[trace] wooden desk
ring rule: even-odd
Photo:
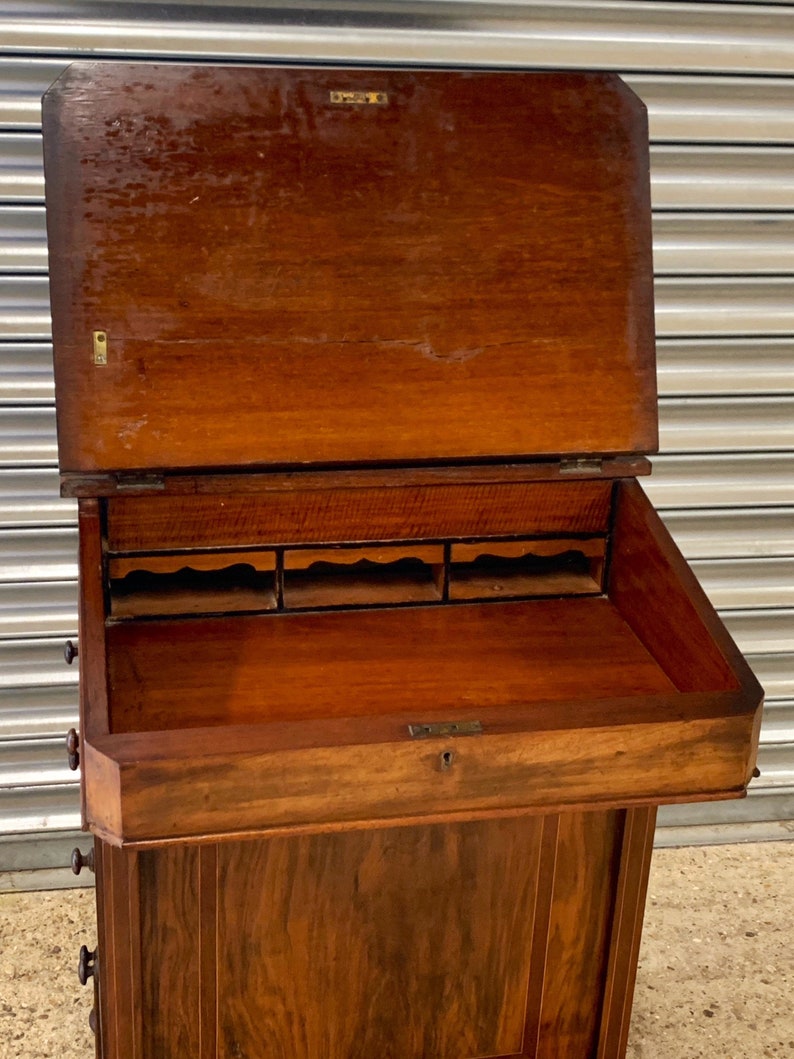
[[[762,692],[638,484],[657,441],[646,124],[642,103],[612,74],[212,67],[76,63],[45,97],[45,145],[62,489],[79,498],[81,722],[69,745],[81,769],[85,826],[95,834],[99,956],[83,952],[82,973],[98,990],[98,1054],[105,1059],[580,1059],[624,1055],[657,804],[743,795],[755,762]]]

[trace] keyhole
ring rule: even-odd
[[[454,757],[454,751],[450,750],[444,750],[440,756],[440,767],[442,771],[448,770],[452,765]]]

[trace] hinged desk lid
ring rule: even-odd
[[[656,444],[651,248],[646,116],[642,103],[612,74],[251,68],[81,63],[71,67],[45,96],[44,128],[61,469],[68,472],[499,458],[652,451]]]

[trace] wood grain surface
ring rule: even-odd
[[[103,1048],[110,1059],[332,1059],[561,1059],[568,1056],[617,1059],[623,1054],[633,972],[648,870],[654,810],[609,811],[386,828],[377,831],[291,836],[124,852],[98,842],[100,897],[100,993],[104,997]]]
[[[616,505],[608,594],[637,635],[681,690],[698,691],[717,686],[742,687],[750,702],[760,706],[763,692],[722,622],[641,487],[634,482],[616,486]]]
[[[316,489],[320,490],[475,483],[577,481],[592,479],[595,474],[604,479],[643,476],[651,473],[651,463],[647,457],[633,454],[613,457],[601,457],[596,461],[576,459],[527,459],[493,463],[489,461],[440,463],[432,461],[406,466],[350,467],[251,470],[202,471],[191,473],[161,469],[160,473],[144,474],[133,472],[81,474],[61,473],[61,494],[69,497],[164,496],[288,493]]]
[[[184,571],[180,574],[164,575],[135,574],[112,585],[110,611],[113,618],[132,618],[169,615],[258,612],[275,609],[277,603],[274,573],[256,574],[250,567],[237,565],[213,573]]]
[[[218,571],[235,564],[247,564],[260,571],[274,570],[276,565],[275,553],[267,550],[235,551],[227,555],[222,552],[212,551],[204,553],[192,552],[189,556],[179,555],[154,555],[142,557],[111,558],[107,565],[109,579],[123,578],[136,571],[144,571],[157,574],[165,574],[176,573],[185,568],[195,571]]]
[[[117,1059],[115,1008],[116,999],[110,995],[114,985],[115,953],[113,922],[114,910],[111,905],[110,869],[105,869],[105,860],[112,848],[91,836],[94,859],[95,885],[95,904],[97,935],[97,950],[99,957],[99,967],[96,973],[96,990],[94,1007],[96,1020],[96,1059]]]
[[[93,830],[113,843],[158,843],[180,839],[279,831],[319,831],[393,823],[559,810],[565,807],[639,805],[742,796],[750,776],[755,717],[735,694],[661,697],[593,702],[576,701],[559,710],[561,725],[535,730],[531,717],[477,737],[410,740],[405,715],[399,723],[306,722],[178,732],[110,735],[86,745],[86,761],[93,778],[86,809]],[[424,716],[423,720],[450,723],[472,714]],[[646,719],[655,709],[657,720]]]
[[[107,500],[108,546],[111,552],[151,552],[161,550],[402,540],[418,542],[424,538],[479,537],[544,534],[605,534],[610,514],[612,482],[598,480],[565,482],[499,482],[415,485],[403,479],[393,486],[301,489],[299,481],[293,491],[262,494],[224,494],[187,497],[120,497]]]
[[[598,1051],[599,1059],[625,1055],[628,1039],[630,1018],[638,963],[646,898],[653,848],[657,811],[655,806],[644,809],[629,810],[625,813],[610,933],[608,961],[604,984]]]
[[[673,684],[607,599],[569,598],[520,602],[327,613],[287,614],[117,624],[108,628],[111,730],[117,732],[401,713],[410,708],[420,720],[424,713],[460,709],[469,714],[495,707],[524,706],[529,711],[537,701],[628,696],[671,691]]]
[[[44,101],[45,158],[61,469],[67,472],[152,468],[196,468],[653,451],[656,427],[647,123],[644,105],[614,75],[587,73],[245,68],[76,63],[52,86]],[[383,92],[384,105],[337,105],[330,94],[341,89]],[[107,333],[107,364],[93,363],[93,331]]]
[[[541,825],[540,819],[423,827],[223,845],[219,847],[219,961],[225,972],[219,978],[220,1059],[316,1059],[321,1056],[351,1059],[444,1059],[516,1053],[521,1051]]]
[[[740,794],[750,775],[755,754],[760,694],[720,635],[716,618],[675,564],[682,562],[637,487],[622,484],[608,586],[616,598],[567,598],[522,602],[145,622],[108,626],[111,738],[92,739],[87,749],[95,787],[90,816],[97,831],[114,841],[147,843],[169,838],[316,827],[371,826],[375,820],[418,820],[466,812],[488,814],[586,804],[628,805]],[[439,772],[439,746],[410,744],[407,725],[435,721],[480,720],[485,739],[455,742],[455,766]],[[664,648],[666,629],[711,651],[711,661],[694,679],[693,651]],[[540,501],[562,512],[564,503],[551,482],[537,486]],[[643,539],[649,547],[651,576],[644,577],[639,559]],[[126,509],[145,511],[159,500],[121,500]],[[582,502],[586,483],[559,484]],[[657,581],[667,587],[663,598],[655,589]]]
[[[213,931],[212,920],[202,926],[200,918],[199,862],[200,850],[194,846],[180,846],[163,853],[141,853],[138,862],[141,956],[140,998],[138,1002],[144,1013],[142,1049],[143,1059],[178,1059],[188,1056],[200,1058],[201,939],[203,931]]]
[[[527,1053],[532,1059],[595,1058],[599,1027],[619,850],[624,812],[564,814],[559,819],[551,909],[548,930],[544,983],[537,1039]]]
[[[106,610],[105,589],[106,584],[102,540],[102,514],[100,502],[95,499],[81,499],[78,503],[79,547],[79,660],[80,729],[82,733],[100,734],[108,730],[107,662],[104,623]]]
[[[138,879],[138,853],[125,851],[96,840],[98,917],[98,961],[100,980],[101,1059],[148,1059],[142,1053],[143,1019],[140,988],[141,948],[140,925],[141,912]]]

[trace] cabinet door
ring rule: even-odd
[[[219,845],[218,852],[218,985],[219,1059],[371,1059],[444,1059],[512,1055],[522,1051],[543,818],[389,829]]]
[[[624,1054],[652,841],[655,812],[645,809],[579,813],[165,847],[139,852],[99,845],[101,856],[97,882],[101,924],[102,1053],[105,1059],[467,1059],[554,1059],[558,1056],[617,1059]]]

